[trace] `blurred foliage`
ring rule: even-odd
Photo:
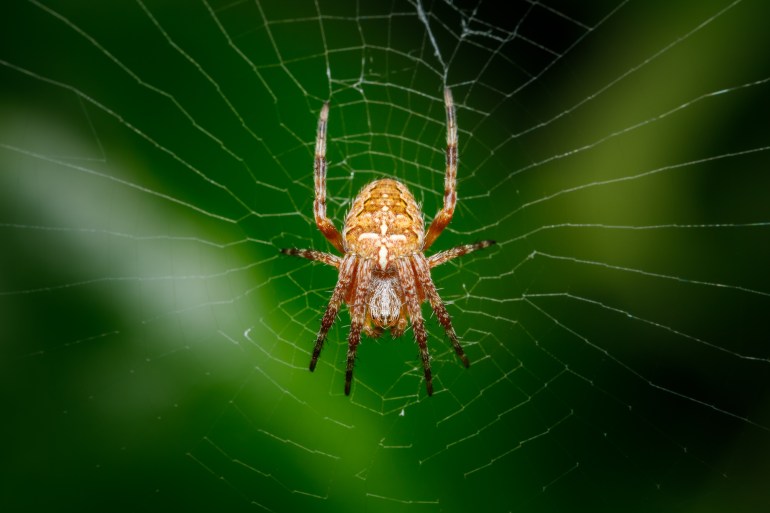
[[[488,3],[398,2],[28,2],[14,1],[0,8],[0,370],[7,409],[0,504],[3,511],[189,510],[352,511],[755,511],[768,501],[768,349],[765,323],[769,294],[768,114],[767,8],[758,2],[514,3],[506,13]],[[445,132],[441,89],[453,86],[460,128],[460,201],[455,218],[435,250],[488,237],[498,246],[433,272],[473,364],[467,371],[460,366],[433,319],[431,346],[438,393],[426,399],[412,336],[362,343],[352,398],[342,396],[347,312],[342,312],[315,373],[306,372],[310,348],[336,276],[333,269],[277,255],[287,245],[330,250],[312,222],[312,155],[316,116],[323,101],[329,100],[329,214],[339,224],[359,187],[378,176],[395,176],[409,185],[430,219],[442,202]]]

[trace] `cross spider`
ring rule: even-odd
[[[424,253],[434,242],[451,220],[456,205],[457,129],[454,104],[449,88],[444,91],[447,125],[446,168],[443,207],[437,214],[425,234],[422,211],[404,183],[391,179],[375,180],[364,187],[354,199],[341,234],[326,215],[326,135],[329,105],[325,103],[320,112],[317,130],[314,166],[314,215],[317,226],[325,237],[343,256],[313,250],[289,248],[280,252],[335,266],[339,271],[339,277],[321,322],[309,368],[313,371],[327,335],[337,315],[341,302],[347,302],[351,317],[346,367],[345,394],[349,396],[355,358],[362,331],[370,337],[377,338],[388,328],[395,339],[407,329],[407,315],[410,319],[423,365],[428,395],[432,395],[433,389],[426,330],[420,304],[427,299],[465,367],[469,367],[469,361],[460,344],[447,311],[431,278],[430,269],[458,257],[494,244],[489,240],[460,246],[425,257]]]

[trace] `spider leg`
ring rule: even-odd
[[[396,259],[400,283],[402,287],[405,302],[409,315],[414,333],[415,339],[418,345],[423,366],[426,383],[427,392],[429,396],[433,394],[432,377],[429,352],[427,345],[427,335],[420,307],[420,301],[415,280],[415,273],[409,257]]]
[[[340,233],[331,221],[326,215],[326,176],[327,172],[326,151],[326,131],[329,107],[328,102],[323,105],[320,113],[317,130],[314,164],[314,187],[315,191],[314,208],[314,215],[316,223],[319,229],[328,241],[340,252],[345,253],[343,246],[342,238]]]
[[[405,331],[408,325],[407,320],[407,315],[403,306],[396,326],[391,328],[391,335],[393,339],[400,337]]]
[[[347,361],[345,383],[345,396],[350,394],[354,364],[357,348],[360,342],[361,333],[366,317],[366,296],[368,293],[372,277],[372,260],[366,259],[360,263],[357,273],[357,282],[352,300],[349,304],[351,319],[351,324],[348,339],[348,346]]]
[[[426,234],[423,246],[423,251],[428,249],[452,219],[457,199],[456,182],[458,159],[458,141],[455,109],[451,92],[448,88],[444,88],[444,96],[447,124],[446,171],[445,175],[443,207],[434,218]]]
[[[331,298],[324,314],[316,340],[309,368],[311,372],[315,369],[317,362],[319,356],[327,335],[336,318],[341,303],[348,294],[356,270],[357,258],[351,255],[343,259],[340,265],[339,277]]]
[[[496,243],[494,240],[485,240],[475,243],[458,246],[435,254],[427,258],[428,265],[432,268],[445,263],[453,259],[481,249],[486,248]]]
[[[444,329],[451,342],[456,353],[463,363],[466,368],[469,367],[469,361],[459,341],[455,331],[451,323],[451,318],[430,277],[430,269],[428,260],[422,255],[414,255],[413,261],[416,272],[417,280],[421,285],[426,296],[439,322]]]
[[[284,254],[295,256],[314,261],[318,261],[334,267],[339,268],[342,259],[336,255],[309,249],[287,248],[279,250]]]

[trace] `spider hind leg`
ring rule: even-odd
[[[451,318],[430,277],[429,262],[421,254],[413,258],[414,265],[417,279],[422,285],[424,293],[436,315],[437,319],[450,340],[457,355],[463,363],[466,368],[471,364],[461,345],[451,322]]]
[[[348,345],[347,360],[345,380],[345,396],[350,394],[353,372],[357,348],[360,342],[361,332],[366,321],[366,304],[365,300],[372,278],[372,261],[367,259],[362,261],[358,267],[355,289],[352,295],[352,301],[349,302],[349,307],[351,318],[351,324],[348,339]]]
[[[335,287],[321,322],[321,326],[318,333],[312,355],[309,368],[312,372],[315,368],[327,335],[336,318],[341,303],[348,293],[355,274],[356,265],[356,257],[350,256],[341,261],[338,281]]]
[[[410,317],[413,331],[420,352],[420,356],[423,366],[427,392],[430,397],[433,393],[432,376],[429,351],[427,345],[427,333],[420,306],[420,301],[413,263],[413,258],[405,257],[397,260],[399,280],[402,288],[404,298],[404,302]]]

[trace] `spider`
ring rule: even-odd
[[[343,256],[313,250],[292,248],[282,249],[282,253],[325,263],[338,269],[338,280],[322,319],[309,366],[310,371],[314,370],[327,335],[343,302],[347,304],[351,315],[345,381],[345,395],[350,394],[354,362],[362,331],[369,337],[376,338],[388,329],[394,339],[404,334],[410,319],[423,367],[428,396],[434,393],[425,323],[420,306],[427,299],[464,366],[468,367],[469,363],[452,325],[450,316],[431,278],[430,269],[461,256],[490,246],[496,242],[487,240],[455,247],[429,256],[424,255],[452,219],[456,204],[457,128],[454,103],[449,88],[444,89],[447,129],[446,166],[443,205],[425,233],[422,211],[405,184],[393,179],[378,179],[366,185],[355,198],[340,233],[326,214],[326,136],[329,106],[328,102],[322,106],[318,121],[314,165],[314,215],[317,228]]]

